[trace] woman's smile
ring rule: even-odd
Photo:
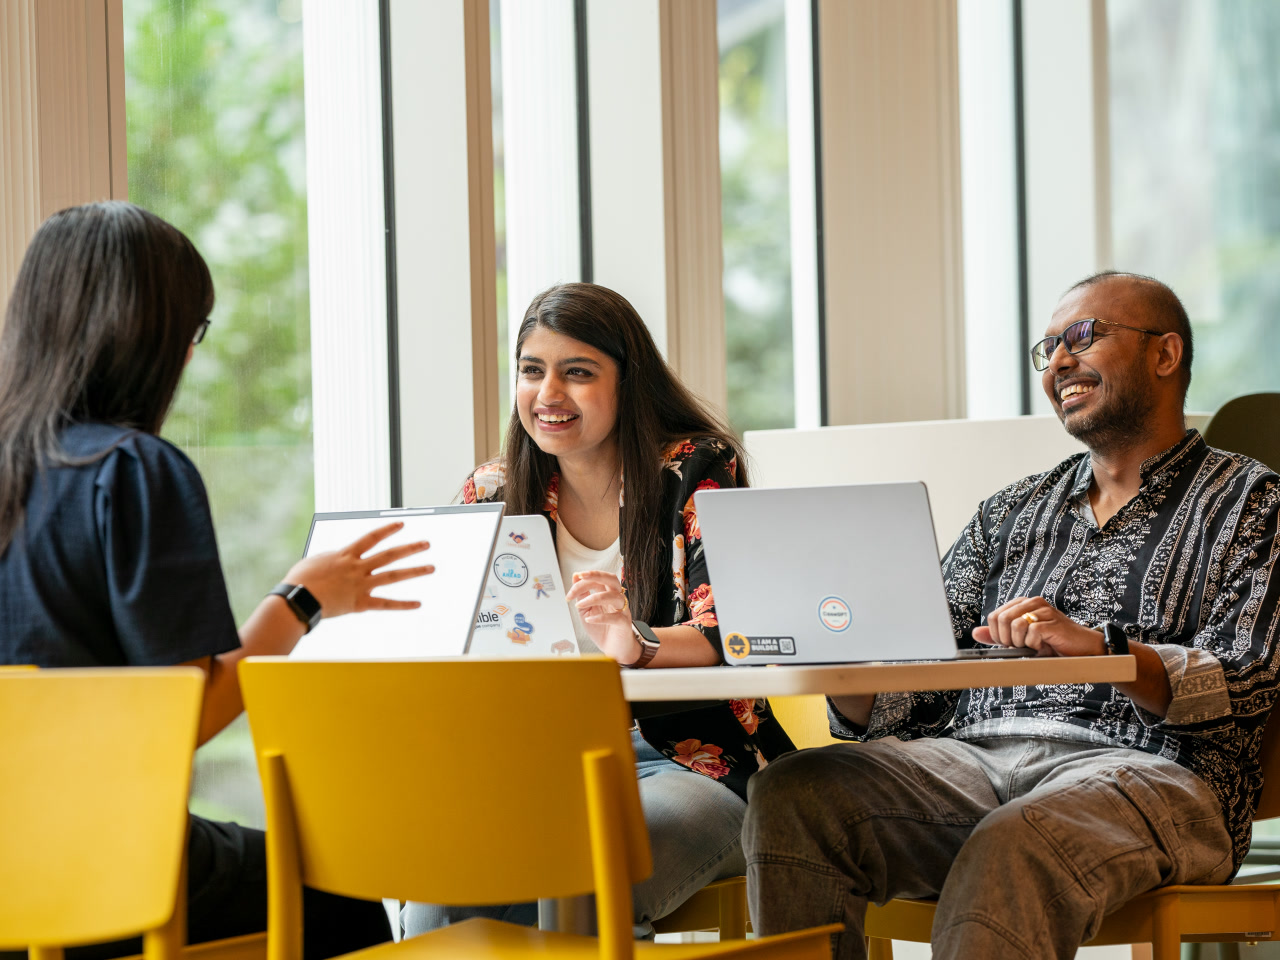
[[[561,433],[571,429],[580,420],[580,416],[565,409],[540,407],[533,410],[535,424],[539,430],[549,433]]]

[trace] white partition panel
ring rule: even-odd
[[[922,481],[927,485],[940,552],[945,552],[986,497],[1024,477],[1047,470],[1085,448],[1066,433],[1054,415],[984,420],[952,420],[829,427],[815,430],[748,431],[744,437],[751,458],[752,482],[756,487],[809,486],[850,483]],[[1188,426],[1203,428],[1209,415],[1188,415]]]

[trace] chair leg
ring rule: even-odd
[[[867,937],[868,960],[893,960],[893,951],[892,940],[871,937]]]
[[[720,941],[737,940],[746,940],[747,910],[745,886],[727,886],[719,890],[719,937]]]
[[[1165,896],[1158,898],[1154,906],[1153,925],[1152,954],[1153,960],[1180,960],[1181,950],[1178,910],[1178,900],[1176,896]]]

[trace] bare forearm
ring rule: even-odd
[[[660,642],[659,650],[652,661],[648,664],[648,668],[693,667],[714,666],[720,663],[719,653],[701,632],[690,626],[679,625],[665,628],[654,628],[654,632]]]
[[[217,656],[193,662],[207,672],[198,743],[205,743],[232,722],[244,709],[238,680],[237,667],[240,660],[248,656],[285,655],[292,651],[304,633],[304,627],[283,599],[273,595],[264,599],[239,631],[240,647]]]
[[[1162,659],[1156,651],[1146,644],[1131,640],[1128,649],[1137,661],[1137,673],[1135,681],[1115,684],[1116,689],[1126,695],[1138,706],[1151,713],[1161,717],[1166,717],[1172,698],[1172,693],[1167,670]]]

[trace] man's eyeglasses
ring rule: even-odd
[[[1100,323],[1132,330],[1148,335],[1159,336],[1163,334],[1159,331],[1150,330],[1096,318],[1079,320],[1067,327],[1060,336],[1048,336],[1033,346],[1030,352],[1033,365],[1036,371],[1044,371],[1048,367],[1052,356],[1061,342],[1069,354],[1076,355],[1088,349],[1093,342],[1095,324]]]
[[[201,343],[205,336],[210,326],[211,322],[209,319],[205,319],[198,325],[196,330],[192,339],[192,344],[197,345]]]

